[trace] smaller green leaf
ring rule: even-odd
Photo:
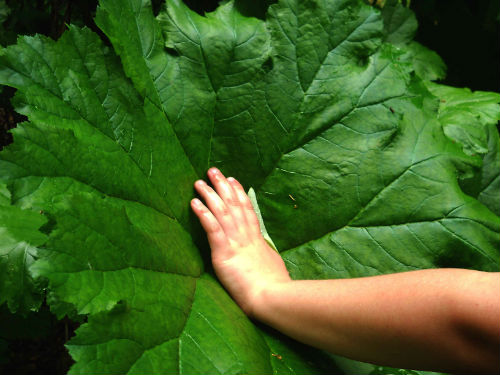
[[[260,230],[262,235],[266,241],[272,248],[278,252],[278,250],[276,246],[269,235],[266,229],[262,216],[260,209],[258,205],[257,198],[255,192],[253,188],[250,188],[248,192],[249,197],[255,212],[256,212],[258,220],[259,220]]]
[[[463,150],[467,155],[484,154],[488,153],[488,145],[487,132],[484,127],[489,124],[496,124],[500,119],[500,94],[489,92],[478,91],[474,92],[467,88],[456,88],[428,82],[425,84],[432,94],[440,99],[439,115],[439,119],[442,124],[444,132],[448,138],[462,146]]]
[[[447,66],[438,54],[417,42],[412,42],[406,46],[408,55],[411,56],[409,60],[412,64],[416,74],[421,78],[425,80],[430,80],[432,81],[446,78]]]
[[[421,78],[425,80],[431,80],[444,79],[446,75],[446,66],[444,62],[437,53],[423,46],[419,43],[413,41],[418,25],[414,12],[397,0],[388,0],[384,5],[381,11],[384,24],[384,42],[393,44],[401,49],[405,52],[404,59],[411,63],[416,74]]]
[[[460,182],[462,189],[468,194],[477,198],[482,203],[498,216],[500,216],[500,194],[498,194],[500,190],[500,139],[496,124],[489,124],[487,128],[488,152],[483,159],[483,164],[479,171],[471,178]]]
[[[497,215],[500,216],[500,148],[500,138],[496,125],[490,124],[488,128],[488,143],[489,151],[483,160],[483,167],[481,173],[481,191],[478,196],[479,201],[486,205],[487,207]]]
[[[0,305],[6,302],[11,312],[25,313],[39,308],[41,301],[41,294],[28,271],[36,256],[36,247],[46,242],[46,236],[37,230],[47,222],[42,212],[38,213],[18,208],[10,205],[10,195],[5,184],[0,184],[0,237],[2,241],[0,245]]]
[[[382,11],[382,15],[384,23],[384,41],[390,43],[397,45],[404,44],[411,42],[416,32],[418,25],[414,12],[401,4],[401,1],[395,0],[389,0],[385,2]]]

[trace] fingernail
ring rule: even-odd
[[[201,202],[200,200],[195,198],[195,199],[192,200],[192,204],[196,207],[201,207]]]
[[[209,173],[214,174],[214,175],[218,173],[219,171],[217,168],[213,167],[209,169]]]
[[[236,181],[233,177],[228,177],[227,180],[228,182],[232,183]]]

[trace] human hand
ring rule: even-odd
[[[233,177],[226,178],[217,168],[210,168],[207,174],[214,187],[215,191],[203,181],[199,180],[195,182],[195,188],[205,202],[206,206],[198,199],[191,200],[191,206],[207,234],[212,253],[212,262],[218,278],[229,293],[247,315],[252,316],[260,303],[263,291],[271,289],[282,283],[286,283],[291,281],[290,277],[281,256],[269,246],[261,234],[258,220],[251,203],[242,186]]]

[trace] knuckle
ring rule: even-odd
[[[228,196],[230,197],[227,197],[225,201],[227,204],[228,205],[233,206],[237,206],[239,205],[239,201],[233,197],[232,196]]]
[[[230,212],[228,207],[225,205],[221,207],[219,207],[218,211],[219,215],[223,217],[227,217],[230,216]]]
[[[233,185],[235,188],[236,189],[241,190],[239,191],[243,191],[243,188],[241,184],[235,179],[234,178]]]

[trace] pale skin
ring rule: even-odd
[[[206,232],[212,251],[212,261],[217,277],[236,302],[249,317],[259,320],[304,343],[353,359],[394,367],[461,373],[500,373],[500,274],[459,269],[433,269],[362,278],[327,280],[292,280],[280,255],[270,247],[261,235],[258,220],[244,189],[234,178],[225,178],[219,170],[212,168],[207,173],[214,189],[199,179],[194,187],[206,204],[197,199],[192,199],[191,206]]]

